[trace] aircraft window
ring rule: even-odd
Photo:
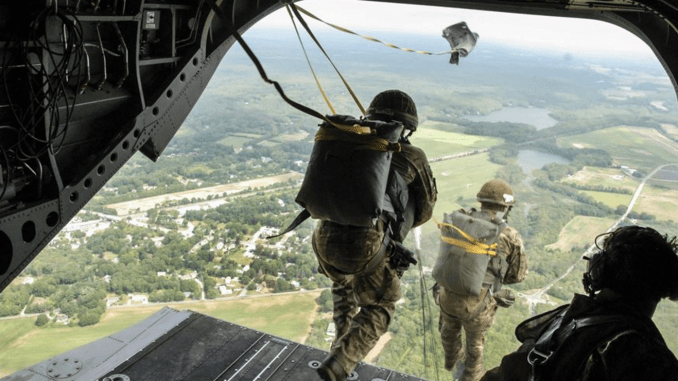
[[[379,91],[396,88],[410,94],[416,103],[421,124],[410,140],[427,153],[439,190],[435,219],[462,207],[477,206],[476,195],[484,182],[499,177],[513,186],[516,203],[507,220],[523,235],[530,270],[524,282],[509,286],[518,296],[514,307],[500,310],[486,340],[485,367],[497,366],[502,356],[517,347],[513,334],[515,325],[529,316],[569,302],[575,292],[582,293],[583,256],[596,236],[617,223],[645,225],[672,235],[678,231],[675,216],[678,205],[678,104],[672,83],[650,48],[634,35],[618,27],[598,21],[359,1],[304,1],[297,4],[326,21],[402,47],[435,52],[450,49],[442,29],[462,21],[480,37],[472,53],[450,66],[449,56],[428,56],[392,49],[305,19],[365,106]],[[36,289],[28,307],[32,314],[59,309],[75,326],[84,303],[72,295],[104,295],[86,308],[99,312],[100,320],[90,328],[110,335],[105,324],[130,325],[165,305],[198,311],[324,349],[329,345],[332,302],[325,291],[331,284],[318,270],[310,239],[314,224],[309,220],[287,236],[269,241],[260,239],[286,226],[301,209],[295,202],[320,121],[289,107],[260,75],[237,43],[228,52],[197,103],[157,162],[135,154],[0,297],[9,312],[10,299],[20,300],[19,290]],[[426,311],[427,344],[423,344],[419,270],[411,268],[403,277],[403,301],[398,304],[389,332],[380,344],[381,354],[367,359],[383,367],[433,379],[434,361],[442,362],[435,305]],[[253,25],[243,36],[260,60],[270,78],[279,82],[289,97],[324,114],[330,113],[307,66],[287,12],[283,9]],[[33,339],[10,343],[13,358],[28,358],[31,363],[12,362],[13,369],[0,367],[0,377],[64,350],[39,343],[55,333],[77,337],[79,330],[53,321],[47,329],[25,328]],[[327,61],[303,32],[302,37],[321,84],[339,114],[360,115],[357,107]],[[440,247],[440,233],[433,220],[422,226],[420,243],[410,234],[404,245],[412,249],[419,246],[428,289],[434,284],[430,274]],[[673,353],[678,353],[678,337],[674,333],[678,306],[662,301],[654,319]],[[0,230],[0,273],[5,272],[13,249],[5,234]],[[46,216],[46,225],[55,226],[61,217],[55,211]],[[24,226],[24,238],[31,238],[40,224]],[[107,169],[101,164],[95,172],[102,177]],[[39,349],[43,357],[23,356]],[[168,89],[165,98],[181,99]],[[85,179],[84,188],[93,187],[93,179]],[[77,203],[79,192],[73,192],[69,200]],[[114,152],[109,161],[122,161]],[[0,360],[9,355],[0,349]]]

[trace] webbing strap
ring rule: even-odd
[[[358,124],[351,125],[347,125],[335,123],[334,122],[333,126],[343,131],[352,133],[360,135],[370,135],[372,134],[372,130],[370,127],[362,126]]]
[[[425,55],[444,55],[457,52],[457,49],[441,52],[436,52],[420,51],[408,48],[403,48],[387,42],[382,41],[370,36],[362,35],[352,31],[336,25],[327,22],[319,18],[307,11],[300,7],[296,6],[297,9],[303,13],[312,18],[342,32],[349,33],[367,40],[375,42],[380,43],[389,47],[407,52],[410,52]]]
[[[265,82],[273,85],[286,103],[299,110],[307,114],[331,123],[325,116],[314,110],[308,107],[298,103],[292,100],[287,97],[279,83],[269,79],[263,67],[258,59],[243,39],[232,23],[219,7],[215,0],[207,0],[207,2],[215,13],[221,20],[230,33],[238,42],[255,65],[260,75]]]
[[[359,108],[363,116],[367,113],[357,97],[347,82],[341,74],[329,56],[316,38],[299,12],[296,5],[292,4],[292,5],[287,4],[286,6],[291,9],[299,20],[302,25],[306,30],[309,35],[313,40],[326,57],[337,73],[341,79],[349,93],[350,93],[354,101]],[[309,14],[305,10],[304,13]]]
[[[286,6],[289,15],[293,25],[299,41],[307,62],[317,85],[325,101],[333,115],[337,113],[336,112],[327,96],[320,83],[306,51],[305,47],[301,38],[295,21],[292,13],[289,6]]]
[[[451,237],[441,236],[441,240],[449,244],[462,248],[468,252],[474,254],[497,255],[496,249],[497,247],[497,243],[495,243],[488,245],[477,240],[452,224],[442,222],[438,222],[434,217],[434,220],[438,226],[439,230],[443,226],[451,227],[466,239],[468,242],[456,239]]]
[[[374,136],[356,135],[357,134],[346,133],[338,130],[325,127],[321,127],[315,135],[315,141],[344,141],[358,144],[357,149],[365,149],[386,152],[390,151],[393,152],[400,152],[401,148],[400,143],[392,143],[385,139]]]
[[[463,248],[466,252],[474,254],[482,254],[494,256],[496,255],[496,248],[497,244],[488,245],[481,243],[473,243],[456,239],[454,238],[442,236],[441,239],[445,242],[452,245]]]

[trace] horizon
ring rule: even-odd
[[[557,52],[569,50],[573,52],[585,51],[591,54],[607,55],[611,52],[656,57],[651,48],[637,36],[622,28],[599,20],[481,11],[456,8],[349,0],[342,0],[329,2],[325,0],[304,0],[296,4],[324,21],[343,27],[361,35],[367,35],[397,45],[397,41],[387,39],[397,25],[398,32],[440,38],[443,28],[464,20],[472,31],[479,34],[479,44],[483,41],[493,42]],[[288,12],[283,8],[257,22],[252,28],[258,28],[275,30],[286,29],[293,30]],[[314,33],[319,30],[336,30],[309,17],[305,17]]]

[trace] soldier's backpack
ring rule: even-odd
[[[295,200],[304,209],[290,226],[278,235],[283,234],[293,229],[310,216],[315,219],[329,220],[342,225],[373,227],[384,210],[384,201],[393,153],[400,150],[399,139],[404,127],[399,121],[387,122],[359,119],[345,115],[326,116],[331,123],[323,122],[315,136],[315,142],[300,190]]]
[[[489,213],[473,209],[456,211],[451,214],[444,214],[444,221],[440,225],[441,235],[440,251],[432,274],[437,283],[447,290],[460,295],[479,295],[484,284],[493,287],[493,291],[498,291],[501,287],[502,272],[506,266],[502,266],[503,258],[497,254],[498,247],[497,240],[507,224],[503,220],[503,213],[497,213],[493,218]]]

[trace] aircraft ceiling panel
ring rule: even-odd
[[[315,370],[326,356],[327,352],[191,311],[178,311],[165,307],[152,316],[132,327],[113,335],[43,362],[4,378],[1,381],[40,381],[44,380],[91,381],[129,381],[216,380],[241,381],[266,380],[275,381],[320,380]],[[380,381],[424,381],[419,378],[364,363],[360,363],[347,380]]]

